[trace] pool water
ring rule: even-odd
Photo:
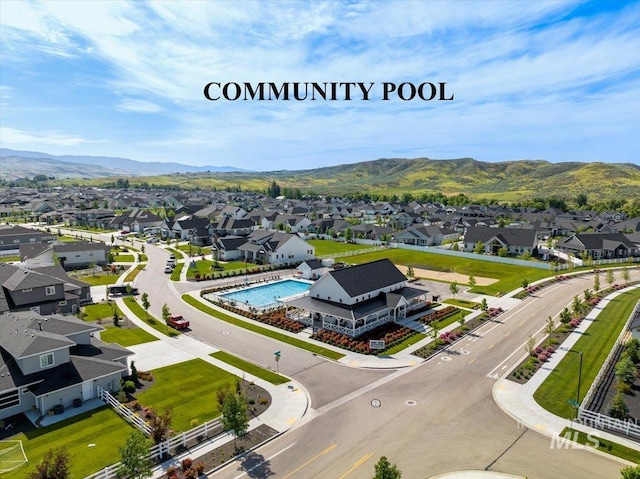
[[[311,283],[290,279],[248,288],[242,290],[220,295],[226,299],[235,301],[257,307],[264,307],[276,304],[280,299],[304,293],[311,287]]]

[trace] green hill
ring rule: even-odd
[[[552,163],[540,160],[533,161],[525,160],[502,162],[484,162],[471,159],[437,160],[420,158],[416,159],[384,159],[308,170],[264,172],[192,173],[146,177],[136,176],[127,178],[132,186],[144,183],[149,185],[168,186],[190,189],[223,189],[238,187],[243,191],[264,191],[273,180],[282,188],[297,188],[302,191],[336,195],[355,192],[368,193],[402,194],[408,191],[417,197],[422,193],[442,192],[447,195],[463,193],[471,198],[493,198],[503,201],[510,201],[552,196],[567,198],[582,193],[595,200],[624,199],[640,196],[640,166],[627,163]],[[114,182],[113,178],[85,180],[71,180],[64,183],[102,185]]]

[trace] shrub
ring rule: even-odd
[[[135,383],[132,381],[129,380],[124,382],[123,388],[125,392],[131,393],[135,391]]]
[[[198,475],[203,475],[205,466],[204,462],[198,462],[195,467]]]
[[[193,460],[191,458],[187,457],[188,458],[184,458],[181,462],[181,467],[183,472],[185,472],[190,469],[191,469],[193,464]]]

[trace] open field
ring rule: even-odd
[[[356,244],[327,240],[307,240],[307,242],[315,248],[315,256],[322,256],[350,251],[365,250],[372,247],[368,245]]]

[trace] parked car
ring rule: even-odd
[[[169,274],[173,272],[174,268],[173,266],[167,265],[165,268],[164,272]]]
[[[159,238],[155,237],[151,237],[147,239],[146,242],[150,244],[158,243],[159,242]]]
[[[178,330],[188,328],[190,325],[189,321],[185,320],[182,315],[174,315],[170,316],[167,322],[168,325]]]
[[[167,260],[167,262],[168,267],[169,266],[173,266],[172,267],[176,265],[175,259],[171,259]]]

